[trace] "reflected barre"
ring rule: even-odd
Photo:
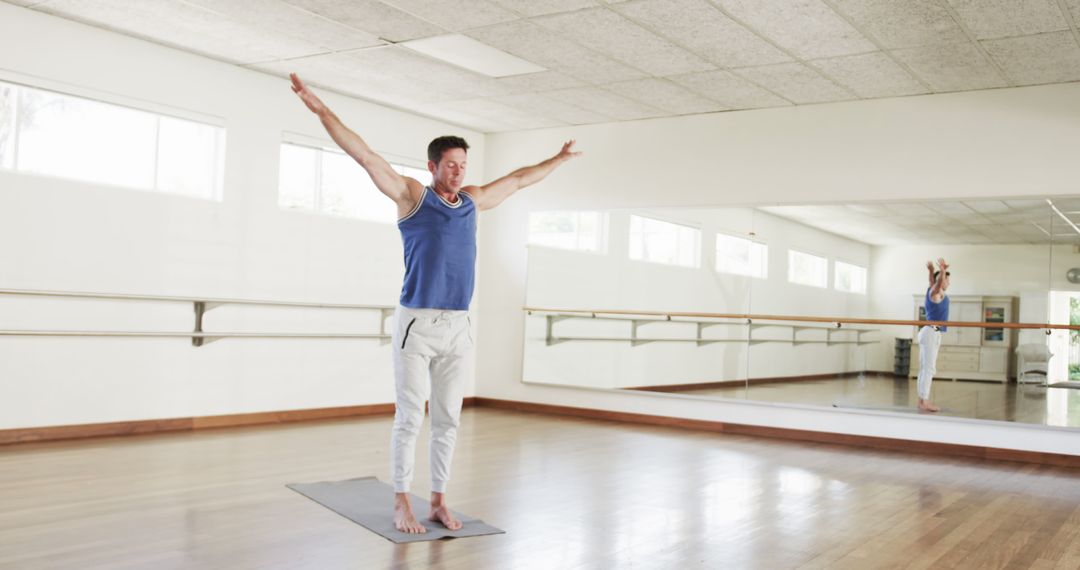
[[[605,318],[609,315],[623,315],[631,319],[624,318],[620,320],[630,320],[634,317],[663,317],[637,320],[652,322],[695,322],[690,319],[740,319],[742,324],[754,324],[754,320],[829,323],[839,329],[848,324],[887,325],[914,326],[919,327],[927,325],[936,326],[983,328],[998,329],[1045,329],[1048,335],[1050,330],[1080,330],[1080,325],[1037,323],[984,322],[976,321],[942,321],[877,319],[846,317],[804,316],[757,314],[711,313],[699,312],[665,312],[647,311],[566,309],[534,307],[527,306],[522,309],[528,314],[561,315],[569,317]],[[679,317],[682,321],[674,321]],[[831,329],[835,327],[820,327]]]
[[[533,308],[525,308],[529,315],[544,316],[546,326],[545,340],[548,346],[571,341],[615,341],[630,342],[632,347],[655,342],[692,342],[699,346],[717,343],[731,342],[755,344],[768,343],[789,343],[793,345],[811,344],[838,345],[864,345],[877,343],[881,340],[866,340],[863,335],[879,332],[881,329],[842,327],[839,323],[835,326],[804,325],[785,323],[756,323],[749,319],[719,321],[712,318],[734,318],[729,316],[694,318],[676,313],[667,314],[649,313],[649,318],[633,318],[645,315],[641,313],[602,311],[568,311]],[[556,335],[554,329],[555,323],[574,319],[625,322],[630,324],[629,336],[578,336]],[[661,337],[642,337],[637,333],[642,326],[656,323],[689,324],[696,325],[696,336],[683,338]],[[745,327],[745,336],[738,338],[706,338],[703,331],[714,326]],[[791,333],[780,338],[755,336],[754,331],[771,328],[789,328]],[[824,333],[824,338],[819,334],[809,338],[806,333]]]

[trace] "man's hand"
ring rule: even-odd
[[[929,272],[932,273],[935,271],[934,263],[931,261],[927,261],[926,266]]]
[[[947,272],[949,266],[942,257],[937,259],[939,269],[943,274]]]
[[[583,153],[579,151],[573,151],[573,147],[577,141],[573,139],[563,144],[562,148],[555,158],[562,162],[564,162],[570,159],[581,155]]]
[[[320,114],[328,109],[324,103],[311,91],[307,87],[299,78],[295,73],[291,73],[290,76],[292,83],[292,89],[300,98],[304,103],[313,113]]]

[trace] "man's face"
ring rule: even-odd
[[[467,157],[466,150],[459,148],[453,148],[444,151],[438,164],[429,161],[428,167],[432,174],[435,182],[442,187],[456,193],[461,188],[465,176]]]

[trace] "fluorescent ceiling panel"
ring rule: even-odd
[[[405,42],[400,45],[422,54],[492,77],[503,77],[545,71],[546,69],[525,60],[501,51],[466,36],[458,34],[450,34]]]

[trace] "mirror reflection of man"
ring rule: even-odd
[[[941,341],[941,336],[948,328],[944,325],[924,325],[919,330],[917,340],[920,347],[920,365],[917,383],[918,401],[918,410],[929,412],[937,412],[941,409],[930,402],[931,383],[936,372],[936,362]],[[929,283],[924,303],[925,311],[925,320],[941,322],[949,321],[949,299],[945,292],[949,288],[950,278],[949,265],[940,257],[936,270],[933,262],[928,261],[926,265],[928,271]]]
[[[557,154],[535,165],[524,167],[483,186],[465,186],[468,143],[457,136],[438,137],[428,145],[428,166],[433,182],[426,187],[415,179],[398,174],[387,161],[372,150],[361,137],[347,127],[295,74],[291,74],[292,88],[309,110],[316,114],[332,139],[367,171],[378,190],[396,203],[404,249],[405,273],[400,303],[395,312],[393,351],[396,388],[395,419],[391,441],[391,467],[395,493],[394,528],[405,533],[424,533],[427,529],[413,513],[408,494],[413,475],[416,438],[424,418],[424,402],[428,399],[431,416],[430,462],[432,479],[429,519],[455,531],[463,526],[446,505],[445,494],[460,416],[465,381],[471,372],[472,342],[468,311],[474,286],[476,246],[476,211],[494,208],[517,191],[540,181],[562,164],[582,153],[573,150],[574,141],[566,142]]]

